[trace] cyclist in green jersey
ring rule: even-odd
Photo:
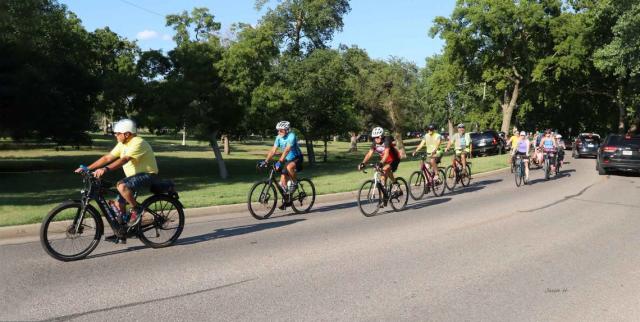
[[[441,139],[441,135],[435,131],[435,125],[431,123],[428,127],[427,132],[424,136],[422,140],[413,153],[413,157],[424,146],[430,162],[431,168],[435,173],[435,179],[438,180],[438,174],[437,169],[437,165],[440,161],[442,156],[442,152],[440,148]],[[420,162],[420,168],[422,168],[422,159]]]
[[[465,125],[461,123],[457,125],[458,133],[454,134],[451,138],[446,147],[445,152],[449,150],[453,144],[455,151],[455,155],[452,161],[452,166],[455,166],[456,157],[460,157],[462,164],[463,169],[466,169],[466,161],[467,155],[471,156],[472,152],[472,145],[471,139],[469,133],[465,133]]]

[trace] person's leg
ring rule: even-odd
[[[286,167],[287,168],[287,172],[289,176],[294,183],[297,182],[297,175],[296,177],[297,166],[295,161],[291,161],[293,162],[289,162]]]
[[[468,154],[464,153],[461,153],[462,168],[464,172],[465,170],[466,172],[466,155]]]
[[[529,175],[529,168],[528,163],[529,165],[529,160],[528,158],[524,158],[525,175],[525,177],[528,181]]]
[[[138,207],[138,204],[134,197],[134,193],[132,189],[130,189],[126,183],[122,181],[117,184],[117,189],[119,193],[125,200],[130,205],[135,208]],[[126,210],[123,207],[122,210]]]

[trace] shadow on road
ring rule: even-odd
[[[571,177],[571,173],[576,172],[576,170],[574,169],[568,169],[566,170],[560,170],[560,171],[557,176],[553,176],[548,180],[541,178],[531,180],[526,184],[529,185],[534,185],[539,183],[543,183],[549,181],[560,179],[567,177]]]
[[[353,202],[348,202],[344,203],[331,205],[320,207],[311,211],[311,213],[319,213],[328,212],[336,210],[340,210],[344,209],[357,207],[357,201],[351,201]]]
[[[294,219],[290,220],[267,222],[262,223],[225,228],[216,229],[215,231],[201,235],[183,238],[177,241],[174,246],[179,246],[190,245],[217,239],[247,234],[269,229],[281,227],[296,223],[301,221],[305,221],[307,219]],[[91,259],[136,251],[148,248],[147,246],[136,246],[132,247],[129,247],[125,249],[116,250],[87,256],[86,259]]]
[[[453,192],[449,192],[449,191],[444,194],[447,196],[453,196],[457,195],[476,191],[484,189],[487,185],[498,183],[503,181],[503,179],[493,179],[489,180],[484,180],[476,182],[472,182],[470,186],[466,187],[462,187],[460,184],[456,185]]]
[[[433,206],[440,204],[445,203],[453,199],[451,198],[444,197],[442,198],[435,199],[431,199],[424,201],[420,201],[410,205],[405,208],[405,210],[414,210],[421,209],[426,207]]]
[[[245,225],[227,228],[223,228],[217,229],[211,233],[179,239],[176,243],[177,246],[188,245],[194,244],[211,240],[230,237],[252,233],[264,230],[282,227],[306,220],[307,219],[294,219],[290,220],[267,222],[249,225]]]

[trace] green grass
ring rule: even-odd
[[[113,137],[94,135],[94,147],[74,150],[57,151],[51,146],[10,149],[11,145],[5,142],[0,151],[0,226],[34,223],[40,222],[45,214],[57,204],[66,199],[77,198],[81,183],[80,177],[71,172],[80,164],[88,164],[109,150],[114,144]],[[180,146],[180,139],[167,136],[144,136],[156,151],[161,177],[170,178],[175,181],[183,204],[189,208],[245,202],[248,191],[253,182],[265,178],[267,173],[258,173],[255,169],[256,161],[262,159],[271,145],[271,141],[263,142],[231,143],[231,155],[224,156],[231,176],[228,180],[221,180],[218,175],[218,167],[208,143],[189,140],[186,147]],[[348,153],[349,144],[345,142],[329,142],[327,163],[319,162],[314,168],[306,164],[301,176],[313,178],[318,194],[323,194],[356,190],[363,181],[370,178],[371,174],[364,174],[355,170],[369,145],[364,143],[359,144],[359,152]],[[494,156],[473,159],[473,174],[506,167],[506,156]],[[404,159],[397,174],[406,178],[419,166],[416,160]],[[124,175],[121,171],[115,171],[107,178],[113,182]],[[315,145],[318,162],[322,160],[323,145]],[[411,152],[418,141],[405,142]],[[450,163],[450,156],[444,156],[443,165]]]

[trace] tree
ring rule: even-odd
[[[553,44],[550,40],[549,25],[561,12],[561,2],[552,0],[540,1],[528,0],[524,1],[458,0],[451,18],[439,17],[435,18],[435,25],[431,30],[431,36],[439,35],[446,40],[445,55],[449,55],[451,60],[466,68],[471,81],[479,83],[485,82],[495,88],[501,95],[502,123],[501,128],[503,132],[508,132],[515,107],[523,90],[532,80],[531,74],[540,58],[553,54]]]
[[[34,138],[39,139],[51,139],[60,144],[71,143],[87,143],[91,141],[85,132],[92,127],[91,117],[94,104],[99,87],[99,83],[93,72],[94,57],[89,35],[82,26],[79,19],[64,6],[48,0],[9,0],[0,2],[0,12],[4,14],[0,20],[0,51],[3,57],[0,61],[0,126],[6,134],[16,139]]]

